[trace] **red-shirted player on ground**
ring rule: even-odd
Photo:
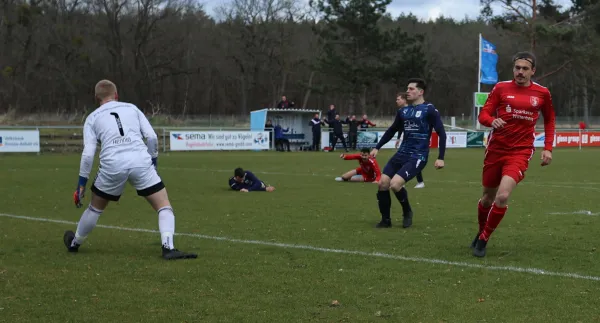
[[[369,148],[363,148],[360,154],[341,154],[340,157],[345,160],[359,160],[360,167],[354,169],[335,179],[337,181],[365,182],[369,182],[373,183],[378,184],[381,177],[381,171],[379,166],[375,158],[370,156]]]
[[[479,115],[478,120],[482,125],[493,128],[489,135],[488,144],[485,154],[482,180],[483,188],[483,194],[478,204],[478,213],[479,231],[472,243],[473,255],[477,257],[484,257],[486,253],[486,246],[490,236],[499,224],[507,211],[507,203],[511,193],[519,182],[523,180],[530,161],[535,151],[534,144],[535,126],[541,112],[543,117],[545,134],[544,149],[541,154],[541,166],[549,165],[552,160],[552,152],[555,130],[555,114],[550,92],[547,88],[531,81],[531,77],[535,74],[536,60],[534,55],[528,52],[519,52],[513,58],[514,65],[513,69],[514,79],[510,81],[500,82],[495,85]]]

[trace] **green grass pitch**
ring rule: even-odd
[[[376,185],[365,183],[337,183],[333,178],[357,166],[356,161],[342,161],[336,153],[215,152],[166,153],[159,156],[159,172],[167,186],[176,216],[176,248],[199,253],[199,259],[169,262],[160,259],[160,239],[157,216],[129,185],[121,201],[110,205],[78,254],[68,254],[61,239],[65,229],[74,230],[82,210],[74,208],[72,198],[78,175],[80,155],[0,155],[0,322],[600,322],[599,207],[600,177],[597,168],[599,150],[556,149],[552,166],[540,168],[538,150],[523,181],[511,197],[508,213],[489,242],[487,258],[474,259],[468,247],[477,228],[476,205],[481,193],[480,182],[483,154],[482,149],[448,149],[444,170],[435,170],[431,159],[424,172],[426,188],[416,190],[412,181],[407,186],[415,216],[412,228],[401,229],[400,204],[393,198],[392,213],[396,225],[390,229],[374,229],[380,218],[376,198]],[[277,188],[275,192],[240,193],[228,190],[227,180],[238,165],[255,172],[261,179]],[[384,149],[378,157],[381,168],[394,151]]]

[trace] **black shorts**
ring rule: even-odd
[[[392,178],[396,175],[400,176],[407,182],[413,178],[425,168],[427,161],[422,159],[398,154],[395,154],[388,162],[385,166],[382,173]]]

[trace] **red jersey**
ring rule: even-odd
[[[368,128],[369,126],[373,126],[373,127],[377,125],[373,123],[369,120],[367,119],[362,119],[360,122],[361,129],[362,128]]]
[[[490,128],[494,119],[500,118],[506,122],[503,128],[491,130],[488,139],[488,151],[501,151],[525,149],[534,149],[535,126],[541,112],[543,117],[545,137],[544,144],[544,150],[552,151],[555,132],[555,113],[550,92],[547,88],[533,82],[527,87],[517,85],[514,80],[497,83],[490,93],[487,100],[478,117],[479,123]]]
[[[344,160],[358,160],[363,174],[369,174],[368,178],[375,178],[375,181],[379,181],[381,177],[381,171],[377,162],[375,158],[371,157],[365,162],[362,158],[360,154],[351,154],[347,155],[344,155]]]

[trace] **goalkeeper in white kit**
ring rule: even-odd
[[[197,258],[196,254],[183,252],[175,249],[173,242],[175,227],[175,217],[167,195],[166,188],[156,170],[158,151],[158,140],[155,132],[145,116],[135,105],[119,101],[115,84],[107,80],[100,80],[95,87],[95,96],[101,105],[87,117],[84,126],[84,148],[81,160],[78,185],[74,197],[75,206],[81,207],[87,183],[93,164],[97,143],[100,142],[100,167],[91,187],[92,195],[90,204],[83,213],[75,231],[65,231],[63,239],[68,251],[76,253],[96,225],[98,220],[110,201],[118,201],[128,181],[137,190],[137,194],[144,197],[158,213],[159,230],[162,238],[162,257],[167,260],[176,259]],[[143,142],[145,137],[148,145]]]

